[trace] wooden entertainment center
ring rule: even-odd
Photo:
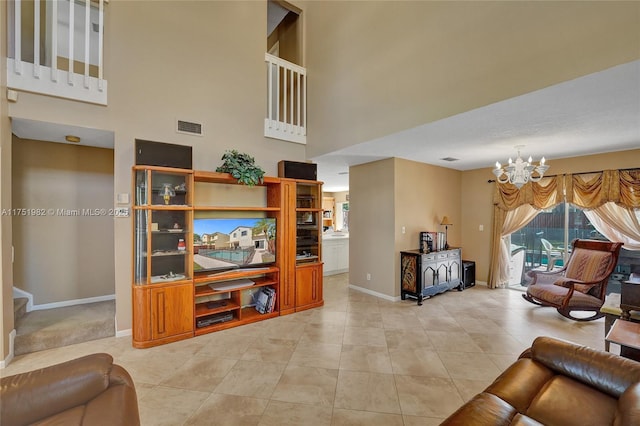
[[[155,166],[133,166],[133,192],[135,196],[133,211],[133,347],[146,348],[296,312],[323,305],[322,220],[322,182],[265,176],[263,184],[252,187],[238,184],[230,174]],[[275,244],[275,261],[265,265],[222,269],[214,272],[196,269],[194,258],[199,247],[218,248],[209,241],[205,243],[194,232],[194,219],[201,218],[274,218],[276,223]],[[254,303],[261,292],[271,294],[270,306],[259,312]],[[227,241],[227,246],[218,251],[241,250]],[[197,248],[193,237],[199,238]],[[245,247],[251,253],[255,247]]]

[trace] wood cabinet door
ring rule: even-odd
[[[296,257],[296,216],[295,212],[296,204],[296,187],[295,182],[289,181],[283,181],[281,185],[282,192],[281,211],[281,221],[278,225],[278,260],[280,269],[279,308],[281,313],[293,313],[295,308]]]
[[[151,313],[152,339],[158,339],[186,333],[193,331],[194,318],[193,313],[193,288],[191,284],[183,284],[185,285],[170,286],[159,288],[151,289]]]
[[[318,265],[310,265],[296,268],[296,307],[299,307],[316,303],[322,301],[322,264]]]

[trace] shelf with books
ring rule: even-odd
[[[218,272],[212,272],[194,273],[194,290],[195,334],[199,335],[269,318],[279,315],[276,295],[279,284],[279,269],[276,265],[267,267],[241,268]],[[256,306],[262,291],[268,291],[274,296],[270,310],[258,312]]]

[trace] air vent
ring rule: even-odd
[[[341,175],[347,175],[350,173],[347,171],[342,171],[344,172],[339,172],[336,174]]]
[[[459,159],[451,157],[444,157],[446,158],[441,158],[441,160],[450,162],[459,161]]]
[[[177,126],[176,131],[179,133],[201,136],[203,135],[202,123],[197,123],[180,120],[177,120]]]

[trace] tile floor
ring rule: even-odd
[[[348,288],[348,274],[325,277],[325,307],[310,310],[150,349],[140,350],[131,348],[130,337],[108,338],[16,357],[0,374],[6,376],[53,364],[94,352],[108,352],[131,373],[136,385],[143,425],[407,425],[435,425],[484,388],[540,335],[553,336],[604,350],[604,319],[583,323],[566,320],[551,308],[540,308],[528,303],[514,289],[491,290],[479,285],[461,292],[453,291],[433,297],[420,306],[413,301],[389,302]]]

